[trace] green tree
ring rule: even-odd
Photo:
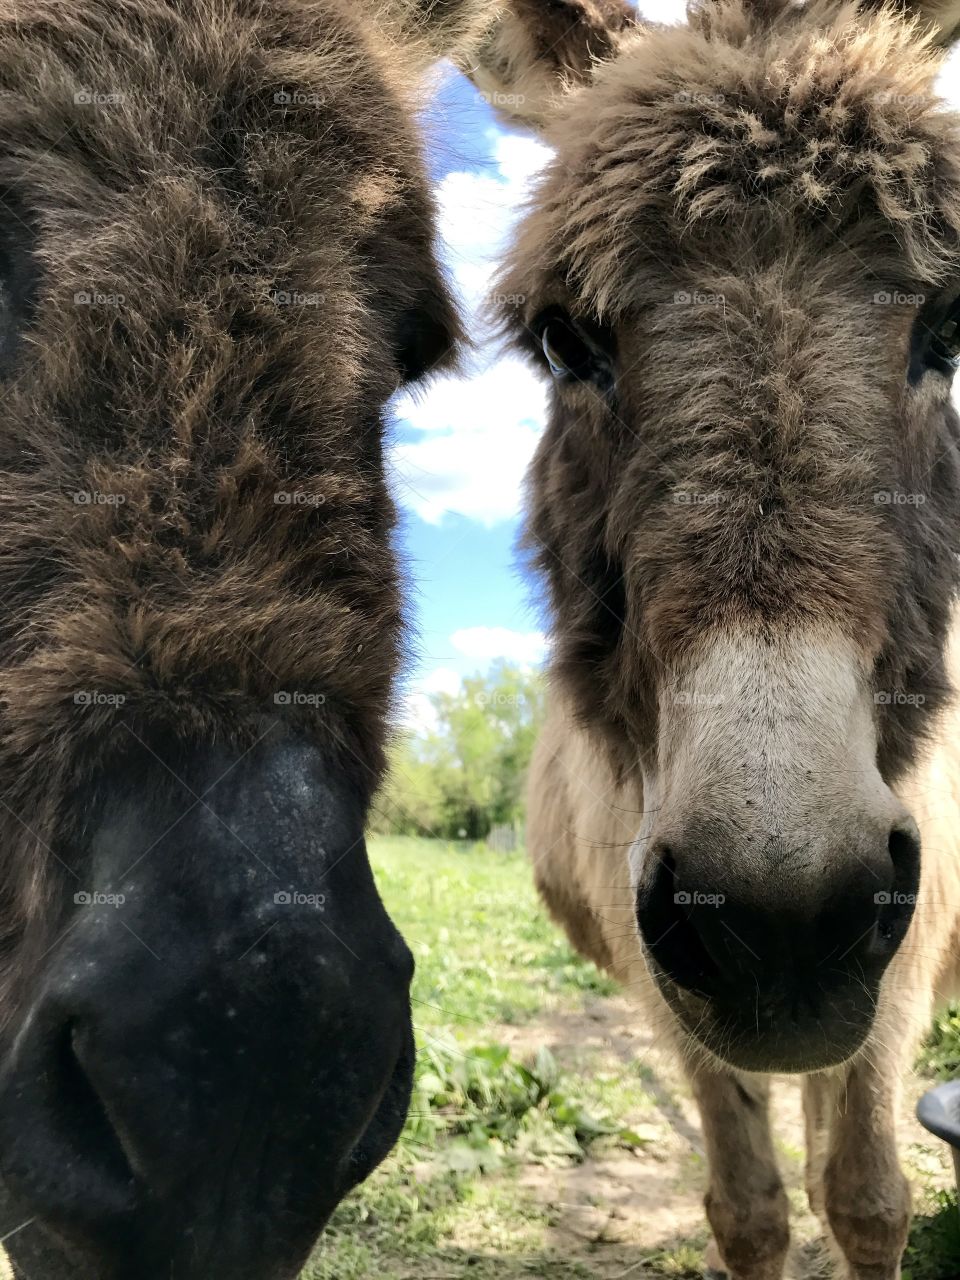
[[[541,672],[500,661],[485,675],[469,676],[455,695],[437,694],[430,697],[436,716],[436,727],[426,732],[401,734],[392,747],[389,774],[375,806],[375,829],[406,834],[433,834],[455,839],[463,831],[469,839],[483,838],[494,824],[519,821],[524,817],[525,776],[544,711],[544,686]]]

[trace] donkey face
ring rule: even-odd
[[[554,134],[559,152],[513,255],[504,292],[526,298],[511,320],[517,337],[555,378],[552,414],[532,471],[529,545],[549,585],[556,632],[555,673],[583,720],[604,738],[619,771],[643,777],[644,819],[631,853],[640,930],[653,974],[689,1033],[714,1053],[747,1069],[814,1069],[852,1054],[871,1025],[881,975],[907,930],[920,877],[917,828],[892,791],[946,694],[944,644],[957,578],[960,425],[948,398],[960,340],[960,124],[932,96],[936,61],[913,27],[891,14],[862,19],[852,7],[762,5],[763,21],[745,0],[707,8],[691,27],[644,31],[583,95]]]
[[[430,247],[432,213],[414,143],[378,51],[335,4],[86,0],[82,5],[0,2],[0,229],[3,505],[0,509],[0,741],[4,1044],[0,1077],[0,1166],[27,1227],[15,1237],[26,1275],[47,1234],[69,1250],[82,1276],[257,1279],[294,1275],[333,1206],[389,1149],[403,1121],[413,1062],[407,990],[412,961],[375,892],[362,837],[367,800],[381,768],[384,725],[399,648],[398,576],[390,545],[393,512],[381,470],[382,408],[394,388],[446,357],[456,330]]]

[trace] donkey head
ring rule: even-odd
[[[654,977],[695,1043],[746,1069],[814,1069],[855,1052],[872,1021],[881,975],[905,934],[919,882],[918,829],[893,792],[948,693],[943,659],[960,549],[960,425],[949,398],[960,351],[960,122],[935,97],[936,34],[895,10],[864,14],[853,3],[721,0],[692,12],[689,26],[641,30],[575,99],[552,133],[558,152],[519,236],[502,292],[525,299],[508,317],[513,336],[554,379],[551,416],[532,470],[528,543],[549,586],[555,633],[554,674],[582,720],[605,741],[618,774],[642,778],[645,811],[631,855],[640,932]],[[942,4],[942,37],[954,24]]]
[[[376,44],[341,7],[309,0],[248,5],[217,0],[86,0],[79,6],[10,0],[0,3],[0,346],[3,356],[0,536],[0,908],[4,1036],[0,1090],[0,1168],[29,1225],[13,1241],[26,1253],[49,1232],[95,1277],[276,1277],[294,1275],[336,1201],[388,1151],[403,1121],[412,1067],[408,952],[376,895],[362,839],[367,801],[378,775],[402,621],[381,452],[383,406],[396,387],[446,358],[457,332],[431,247],[432,210],[406,105]]]

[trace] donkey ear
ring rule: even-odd
[[[625,35],[639,22],[627,0],[508,0],[491,29],[459,64],[494,109],[511,123],[519,122],[539,128],[550,120],[552,106],[565,88],[588,82],[597,63],[614,56]]]

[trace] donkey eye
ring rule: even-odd
[[[936,358],[949,365],[953,371],[960,367],[960,305],[955,305],[953,309],[934,333],[931,344],[931,349]]]
[[[538,319],[534,330],[539,333],[542,351],[554,377],[560,382],[591,382],[606,392],[613,384],[613,368],[607,344],[599,333],[589,333],[566,313],[555,308]]]
[[[910,378],[911,383],[918,383],[926,370],[933,370],[951,379],[960,367],[960,298],[958,298],[944,311],[941,304],[931,316],[929,310],[922,312],[915,327],[912,344]]]
[[[569,377],[584,381],[589,374],[590,352],[585,343],[559,319],[545,325],[542,337],[542,349],[554,376],[561,378]]]

